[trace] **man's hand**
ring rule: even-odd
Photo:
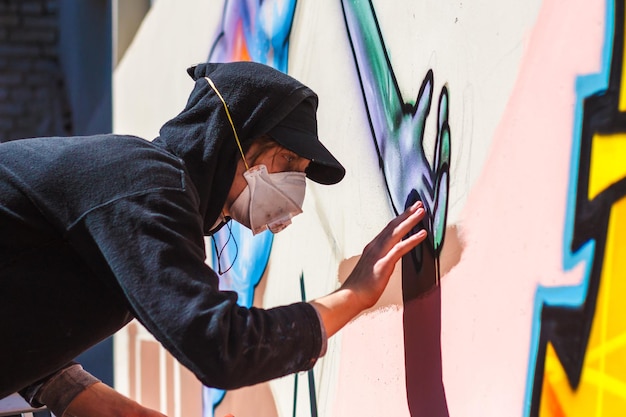
[[[412,206],[393,220],[366,246],[360,259],[351,273],[340,289],[328,295],[310,302],[318,310],[328,337],[334,334],[362,311],[374,305],[379,299],[387,285],[396,264],[403,256],[425,240],[427,235],[425,229],[406,237],[424,218],[425,211],[421,201]]]

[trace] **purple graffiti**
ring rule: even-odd
[[[405,356],[405,380],[409,410],[413,417],[445,417],[449,415],[442,377],[441,336],[441,296],[439,282],[439,258],[445,235],[449,185],[450,153],[451,149],[448,119],[448,90],[444,86],[439,97],[434,159],[432,165],[425,154],[423,144],[426,120],[430,112],[433,92],[433,73],[429,70],[422,83],[415,104],[405,102],[400,93],[382,38],[371,1],[342,0],[343,11],[376,148],[394,210],[398,213],[418,199],[424,203],[428,213],[424,226],[429,231],[429,244],[422,245],[402,259],[403,321]]]

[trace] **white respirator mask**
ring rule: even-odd
[[[265,165],[260,165],[249,167],[246,161],[244,153],[226,103],[213,82],[209,77],[204,77],[222,102],[245,166],[246,170],[243,175],[247,182],[247,186],[235,200],[229,209],[230,217],[239,223],[251,229],[254,235],[268,229],[273,233],[278,233],[286,227],[291,224],[291,217],[301,213],[305,194],[306,182],[306,173],[290,171],[269,174]]]
[[[306,175],[302,172],[288,172],[268,173],[266,165],[258,165],[250,168],[243,174],[248,184],[232,204],[229,210],[230,215],[234,220],[251,229],[254,235],[268,229],[273,233],[278,233],[286,227],[291,224],[291,218],[301,213],[306,190]]]

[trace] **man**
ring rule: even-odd
[[[78,354],[114,333],[134,317],[139,320],[171,354],[208,386],[230,389],[253,384],[311,368],[324,351],[326,339],[379,298],[398,259],[426,238],[423,230],[402,241],[425,215],[419,204],[392,221],[367,247],[353,272],[339,290],[317,300],[264,310],[238,307],[235,293],[218,291],[218,276],[206,265],[203,236],[213,233],[233,218],[257,232],[267,228],[278,231],[300,212],[304,193],[304,176],[323,184],[338,183],[346,170],[317,139],[316,94],[296,80],[263,64],[241,62],[226,64],[202,64],[188,70],[196,84],[185,109],[161,128],[160,136],[152,142],[131,136],[109,135],[86,137],[24,139],[0,145],[0,315],[0,333],[13,335],[0,349],[0,398],[18,390],[33,404],[47,401],[58,417],[95,382],[71,362]],[[276,145],[263,147],[268,136]]]

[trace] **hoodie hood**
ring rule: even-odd
[[[235,62],[231,63],[205,63],[189,68],[188,72],[195,81],[195,86],[183,111],[163,126],[153,143],[165,149],[183,160],[200,199],[200,211],[204,221],[203,230],[207,235],[220,215],[235,174],[237,162],[241,157],[234,135],[222,102],[204,77],[209,77],[226,102],[242,146],[246,149],[252,140],[272,129],[303,101],[310,101],[317,109],[318,97],[312,90],[293,78],[269,66],[252,62]]]

